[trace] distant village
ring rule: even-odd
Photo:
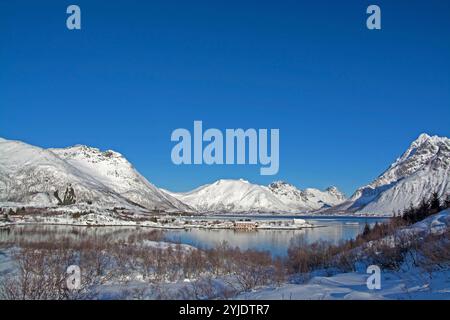
[[[87,212],[82,214],[72,213],[34,214],[28,214],[20,210],[10,213],[3,209],[0,213],[0,227],[4,228],[13,225],[28,225],[33,224],[91,226],[136,226],[165,229],[189,229],[193,228],[204,229],[233,229],[239,231],[254,231],[267,229],[278,230],[296,230],[306,228],[317,227],[303,219],[296,218],[292,219],[255,219],[234,217],[232,218],[211,217],[181,216],[174,217],[169,215],[155,216],[137,219],[124,219],[116,214],[102,214],[91,212]]]

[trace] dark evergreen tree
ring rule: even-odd
[[[450,196],[449,194],[444,202],[444,209],[446,209],[450,208]]]
[[[60,197],[59,198],[59,193],[57,189],[54,193],[54,195],[58,202],[58,205],[62,205],[62,201]]]
[[[369,235],[371,231],[370,227],[366,221],[366,223],[362,234],[363,238],[365,238]]]
[[[436,192],[434,192],[430,201],[429,208],[430,206],[430,211],[432,214],[441,211],[442,209],[438,193]]]

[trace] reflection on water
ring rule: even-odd
[[[22,239],[32,242],[57,241],[61,241],[64,239],[69,239],[75,241],[88,240],[116,241],[119,240],[123,240],[127,241],[129,237],[139,232],[150,232],[150,229],[144,229],[133,227],[92,227],[70,226],[44,225],[20,225],[0,230],[0,244],[7,242],[15,243]]]
[[[198,247],[212,247],[226,240],[232,247],[236,246],[244,250],[249,249],[268,250],[274,255],[278,255],[282,256],[286,255],[291,239],[302,236],[309,243],[320,241],[328,241],[333,243],[337,243],[343,240],[354,239],[357,235],[363,231],[366,221],[370,225],[383,221],[383,219],[347,218],[308,218],[307,221],[319,227],[311,229],[293,230],[269,230],[247,231],[240,231],[224,229],[220,230],[205,230],[201,229],[179,230],[169,231],[166,236],[170,240],[192,245]]]
[[[347,240],[353,238],[362,231],[366,222],[371,225],[384,219],[348,218],[323,218],[301,217],[318,227],[313,229],[293,230],[263,230],[255,231],[215,230],[196,229],[180,230],[165,230],[165,238],[170,241],[180,242],[202,248],[209,248],[224,241],[228,242],[231,246],[243,249],[269,250],[273,255],[285,256],[291,240],[301,235],[309,243],[321,240],[337,243],[342,240]],[[154,231],[154,229],[147,228],[127,227],[85,227],[63,226],[42,226],[17,226],[0,230],[0,245],[5,242],[14,243],[21,239],[29,241],[61,241],[68,238],[72,240],[100,239],[108,241],[128,240]],[[269,217],[258,217],[258,219],[265,219]]]

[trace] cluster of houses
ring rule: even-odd
[[[256,230],[258,226],[258,223],[253,221],[235,221],[233,225],[235,230]]]
[[[303,219],[295,219],[291,220],[262,220],[259,222],[248,220],[244,220],[234,221],[233,226],[234,230],[242,230],[249,231],[259,229],[297,229],[313,227],[313,225],[309,224]]]

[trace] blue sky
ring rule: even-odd
[[[222,178],[244,178],[253,182],[266,184],[274,180],[286,180],[302,188],[336,185],[348,194],[377,176],[422,132],[449,136],[450,96],[450,2],[438,0],[430,1],[234,1],[22,1],[0,1],[0,136],[46,147],[61,147],[76,144],[83,144],[120,151],[152,182],[161,187],[182,191]],[[259,176],[259,166],[175,166],[171,161],[171,132],[177,128],[192,128],[193,120],[202,120],[205,128],[280,128],[280,170],[277,176]],[[369,4],[378,4],[382,11],[382,31],[370,31],[365,28],[366,9]],[[66,30],[66,7],[77,3],[82,9],[82,31]]]

